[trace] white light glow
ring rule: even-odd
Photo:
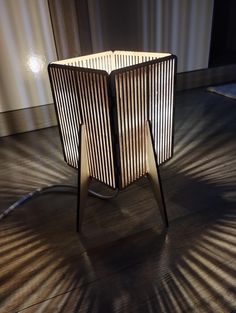
[[[46,65],[46,61],[45,58],[39,55],[30,55],[27,60],[27,66],[33,73],[37,74],[41,72],[42,72]]]

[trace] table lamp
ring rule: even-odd
[[[150,179],[153,189],[164,224],[168,227],[168,220],[160,178],[157,166],[169,159],[173,152],[173,100],[176,59],[174,55],[167,53],[135,52],[126,51],[109,51],[49,63],[48,69],[51,87],[57,115],[65,162],[71,166],[78,169],[78,195],[77,218],[77,231],[81,229],[84,211],[90,180],[95,179],[111,188],[121,190],[145,175]]]

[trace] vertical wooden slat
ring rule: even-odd
[[[132,133],[131,135],[132,153],[132,161],[133,165],[132,172],[132,181],[134,181],[136,177],[137,166],[136,153],[136,148],[135,123],[135,119],[136,111],[135,113],[134,94],[134,88],[133,83],[134,85],[133,71],[130,71],[130,79],[129,77],[130,83],[130,102],[131,102],[130,106],[131,124],[131,129]]]
[[[147,110],[148,108],[147,103],[147,99],[146,95],[147,91],[146,85],[147,81],[146,80],[146,66],[144,66],[141,68],[142,86],[141,84],[142,94],[143,113],[143,118],[142,122],[143,128],[143,136],[144,140],[143,145],[143,170],[142,174],[143,176],[146,172],[146,132],[145,121],[149,120],[148,119],[148,114]]]
[[[104,101],[102,102],[106,105],[103,107],[104,111],[104,116],[106,116],[106,126],[105,130],[107,138],[107,155],[109,156],[109,160],[108,164],[109,174],[111,183],[111,187],[112,185],[115,189],[115,175],[114,160],[113,155],[112,138],[111,127],[110,114],[110,110],[108,92],[108,84],[107,79],[104,75],[102,81],[101,79],[102,84],[101,85],[102,93]]]
[[[104,123],[104,115],[103,117],[101,98],[99,84],[100,83],[99,79],[99,75],[94,74],[95,91],[97,107],[99,121],[98,121],[100,129],[100,148],[102,159],[102,163],[103,169],[102,167],[104,177],[104,181],[108,184],[109,178],[109,176],[107,172],[106,159],[107,159],[106,148],[106,139],[104,131],[105,126]]]
[[[135,159],[136,157],[136,173],[137,177],[140,177],[140,172],[139,168],[140,164],[140,157],[139,159],[140,153],[140,147],[139,128],[139,118],[138,105],[138,101],[137,82],[137,71],[135,68],[133,72],[134,74],[133,78],[134,92],[134,99],[135,117],[135,133],[136,151],[135,149],[136,154]]]
[[[65,91],[64,73],[63,69],[61,70],[60,71],[60,75],[58,75],[59,82],[62,99],[61,108],[61,112],[63,119],[64,129],[64,133],[66,145],[66,147],[68,158],[68,162],[70,162],[73,166],[72,156],[70,146],[70,141],[68,131],[68,123],[66,111],[68,105]]]
[[[59,127],[61,135],[62,142],[64,155],[65,160],[67,163],[67,149],[63,134],[64,134],[64,128],[63,117],[61,113],[61,96],[59,83],[58,78],[58,69],[56,68],[51,68],[52,86],[54,92],[56,104],[57,104],[56,106],[59,123]]]
[[[85,94],[83,86],[83,82],[82,73],[78,73],[77,71],[75,81],[76,79],[77,85],[78,95],[79,101],[77,102],[80,107],[81,111],[80,124],[85,124],[86,110],[85,112],[86,101]],[[94,172],[94,161],[95,160],[91,159],[91,154],[92,153],[87,153],[88,162],[89,166],[89,172],[92,173]],[[91,150],[91,144],[89,140],[87,140],[87,146],[88,152],[92,151]],[[78,142],[78,146],[80,143],[81,142]],[[88,137],[88,134],[87,135]]]
[[[88,140],[90,143],[90,149],[91,147],[90,153],[91,159],[93,155],[94,157],[93,156],[94,164],[94,171],[91,175],[95,178],[97,178],[98,168],[98,163],[96,158],[97,152],[96,146],[94,144],[95,139],[94,134],[95,130],[93,121],[93,117],[91,111],[91,94],[89,88],[89,82],[88,73],[83,73],[82,78],[83,87],[85,95],[86,102],[85,103],[84,109],[85,113],[85,125],[87,125],[87,132]]]

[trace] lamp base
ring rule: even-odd
[[[86,143],[86,126],[81,124],[80,133],[80,143],[79,160],[78,187],[77,213],[77,222],[76,226],[77,228],[77,232],[81,232],[83,218],[84,214],[84,208],[86,203],[88,192],[89,183],[91,178],[90,177],[88,162],[87,150]],[[145,127],[146,135],[146,155],[147,175],[151,183],[154,195],[157,202],[164,226],[168,227],[168,219],[167,214],[161,182],[155,155],[155,151],[153,145],[149,121],[146,121]],[[116,196],[118,189],[116,189],[115,194]],[[115,196],[110,196],[106,198],[111,198]]]
[[[153,145],[151,134],[149,121],[146,121],[146,155],[147,171],[147,175],[151,183],[155,198],[157,202],[163,222],[167,228],[169,224],[168,220],[166,208],[164,198],[161,182],[159,171],[155,156],[155,151]]]
[[[78,189],[77,210],[77,232],[81,231],[83,217],[84,215],[84,207],[87,199],[89,182],[90,180],[90,175],[89,170],[87,153],[86,140],[86,127],[85,125],[81,125],[80,132],[80,145],[79,150],[80,148],[79,155],[79,163],[78,170],[79,168],[78,177]]]

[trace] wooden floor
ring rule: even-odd
[[[75,217],[76,195],[64,193],[45,193],[17,208],[9,215],[0,221],[0,312],[61,312],[126,312],[172,312],[224,312],[231,313],[236,312],[236,101],[198,89],[177,94],[175,121],[175,142],[174,157],[160,168],[170,223],[169,230],[163,229],[158,211],[148,181],[144,178],[119,194],[117,198],[107,201],[89,198],[87,203],[82,236],[75,233]],[[76,184],[76,172],[64,164],[62,156],[57,128],[53,128],[0,139],[0,208],[1,212],[22,195],[36,188],[52,184]]]

